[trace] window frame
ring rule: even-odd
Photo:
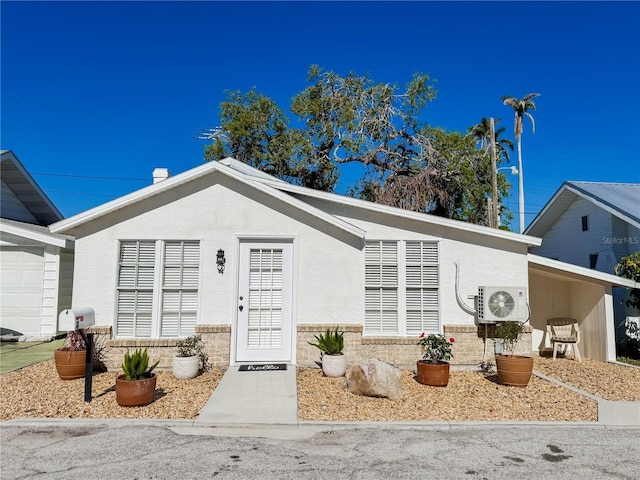
[[[363,315],[363,337],[405,337],[414,336],[414,333],[407,333],[407,294],[408,290],[425,289],[432,289],[436,291],[436,302],[437,330],[425,330],[425,333],[442,333],[441,314],[441,289],[440,274],[441,241],[428,239],[410,239],[406,240],[390,239],[376,239],[366,239],[363,251],[364,270],[363,275],[363,292],[364,296]],[[367,328],[367,289],[376,287],[367,287],[367,246],[372,243],[381,243],[392,242],[396,244],[397,283],[396,288],[396,332],[382,331],[382,327],[379,331],[374,331]],[[435,245],[436,251],[436,263],[421,263],[421,265],[429,265],[437,267],[437,286],[407,286],[407,244],[417,242]],[[430,310],[419,310],[423,312]]]
[[[131,339],[160,340],[172,338],[184,338],[196,332],[180,335],[180,327],[178,322],[178,336],[162,336],[163,304],[165,291],[176,291],[189,290],[197,292],[195,303],[196,307],[194,327],[199,323],[201,309],[202,287],[203,239],[119,239],[117,243],[116,260],[115,291],[113,322],[114,339]],[[151,326],[149,336],[137,336],[135,320],[132,329],[133,335],[120,335],[119,330],[119,324],[120,312],[119,308],[120,292],[124,290],[138,291],[138,288],[129,288],[121,285],[121,269],[122,265],[121,258],[123,243],[154,243],[154,263],[152,291]],[[166,244],[179,243],[194,243],[198,244],[197,279],[197,287],[165,287]]]
[[[581,217],[581,224],[582,230],[583,232],[588,231],[589,231],[589,217],[588,215],[584,215],[582,216]]]

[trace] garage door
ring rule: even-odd
[[[0,290],[1,294],[0,311],[0,326],[4,329],[13,330],[25,335],[40,335],[40,329],[42,306],[43,274],[44,253],[42,247],[0,247]]]

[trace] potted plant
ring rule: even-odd
[[[423,359],[417,362],[417,372],[416,379],[420,383],[432,386],[443,387],[448,385],[450,369],[450,365],[448,361],[453,357],[452,352],[452,345],[455,341],[452,337],[448,340],[441,334],[430,334],[426,336],[423,332],[419,338],[418,343],[421,347]]]
[[[154,400],[156,383],[157,378],[153,371],[159,363],[159,360],[149,367],[149,357],[146,348],[143,350],[139,348],[131,355],[128,350],[124,357],[122,368],[124,372],[116,378],[116,398],[118,405],[127,407],[147,405]]]
[[[507,321],[499,324],[495,329],[494,336],[502,347],[504,353],[496,353],[496,367],[501,383],[512,386],[526,387],[530,380],[533,368],[533,358],[529,356],[517,355],[514,353],[517,345],[524,332],[524,325],[516,321]]]
[[[84,377],[86,370],[86,345],[85,341],[86,331],[83,329],[68,331],[62,347],[54,351],[54,359],[57,372],[62,380],[70,380]],[[92,350],[92,359],[94,371],[107,371],[104,362],[104,342],[94,342]]]
[[[343,352],[344,346],[344,332],[339,332],[337,326],[334,332],[327,328],[326,334],[314,335],[317,343],[307,342],[311,345],[316,347],[321,350],[321,361],[323,373],[329,377],[337,377],[344,376],[346,369],[346,357]]]
[[[181,380],[193,378],[198,375],[199,371],[202,369],[206,370],[208,367],[208,357],[204,349],[204,345],[200,335],[194,335],[177,341],[176,346],[179,352],[173,358],[173,374],[176,378]]]
[[[54,351],[55,366],[59,376],[63,380],[70,380],[84,377],[86,369],[86,346],[80,330],[75,330],[68,332],[62,347]]]

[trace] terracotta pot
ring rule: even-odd
[[[173,356],[173,374],[177,379],[184,380],[193,378],[198,375],[200,368],[200,357],[195,355],[187,357]]]
[[[153,373],[151,378],[145,378],[138,380],[126,381],[126,375],[122,374],[116,378],[116,399],[118,404],[125,407],[142,406],[149,404],[154,400],[157,376]]]
[[[511,386],[526,387],[528,384],[532,375],[533,366],[534,362],[533,357],[529,357],[517,355],[495,355],[497,372],[500,379],[501,383]]]
[[[57,372],[62,380],[71,380],[85,377],[86,367],[86,350],[73,351],[62,349],[58,349],[54,351],[54,358]]]
[[[445,362],[437,364],[429,363],[423,360],[419,360],[417,363],[417,373],[416,378],[419,383],[431,386],[444,387],[448,385],[450,369],[450,364]]]
[[[337,377],[344,376],[346,371],[346,356],[343,354],[334,355],[322,354],[322,369],[324,374],[328,377]]]

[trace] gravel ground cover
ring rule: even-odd
[[[496,375],[486,375],[480,372],[451,372],[448,387],[432,387],[420,384],[415,380],[413,371],[403,369],[401,377],[403,396],[400,400],[393,401],[382,398],[372,398],[354,395],[341,388],[344,378],[324,378],[320,370],[302,369],[298,371],[298,415],[300,420],[345,421],[504,421],[512,420],[527,421],[597,421],[597,406],[595,401],[543,380],[534,377],[526,388],[508,387],[500,384]]]
[[[120,407],[116,402],[115,383],[118,372],[95,373],[92,379],[92,402],[84,402],[84,379],[62,381],[58,376],[53,359],[2,375],[0,379],[0,409],[2,420],[30,417],[41,418],[103,418],[188,419],[196,418],[200,411],[223,376],[224,370],[214,369],[190,380],[178,380],[169,372],[159,371],[158,374],[155,401],[144,407]]]
[[[396,401],[352,395],[342,387],[343,378],[327,378],[319,369],[299,368],[297,372],[299,419],[315,421],[474,421],[510,420],[533,421],[597,421],[597,402],[534,376],[526,389],[500,385],[496,375],[486,375],[480,372],[452,372],[449,385],[445,389],[417,384],[412,370],[402,370],[403,398]],[[53,359],[0,376],[0,411],[2,420],[17,418],[128,418],[195,419],[222,377],[224,369],[214,369],[194,379],[184,381],[175,379],[170,372],[158,372],[156,400],[146,407],[126,408],[118,406],[115,397],[115,379],[118,372],[96,373],[93,378],[93,398],[91,403],[84,402],[84,380],[63,381],[58,378]],[[640,401],[640,369],[586,360],[581,364],[571,359],[557,359],[535,358],[535,370],[606,399]]]
[[[607,400],[624,401],[640,401],[640,368],[600,362],[584,359],[582,363],[567,359],[552,359],[538,356],[535,360],[534,368],[541,373],[559,380],[567,384]]]

